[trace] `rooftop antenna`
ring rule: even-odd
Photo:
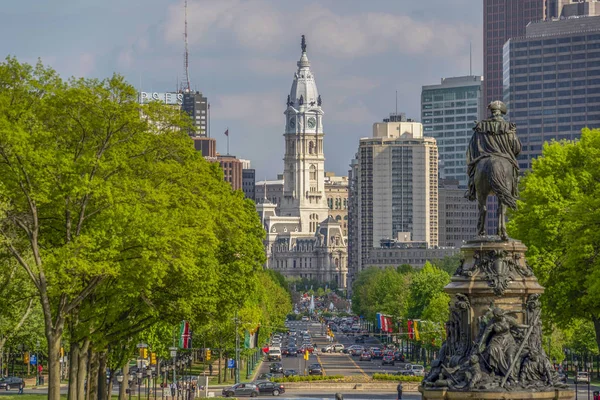
[[[470,41],[470,62],[469,66],[470,66],[469,72],[469,76],[472,76],[472,41]]]
[[[395,102],[396,102],[395,107],[395,114],[397,118],[398,112],[398,92],[396,89]]]
[[[189,75],[189,61],[188,40],[187,7],[187,0],[185,0],[184,6],[185,10],[184,34],[185,47],[184,60],[184,69],[185,81],[183,82],[183,86],[184,92],[188,93],[191,91]]]

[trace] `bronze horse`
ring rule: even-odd
[[[491,118],[477,123],[467,151],[469,186],[467,197],[472,201],[476,199],[478,203],[479,215],[477,227],[479,236],[485,236],[486,232],[487,201],[488,195],[496,195],[499,203],[498,214],[498,227],[497,234],[504,240],[508,239],[505,220],[507,207],[515,209],[518,192],[518,177],[519,169],[517,161],[517,157],[521,150],[521,144],[516,135],[516,125],[505,121],[502,116],[506,111],[505,105],[499,101],[494,101],[488,106],[492,114]]]

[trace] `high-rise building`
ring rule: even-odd
[[[525,35],[525,28],[529,22],[543,20],[545,16],[545,5],[547,0],[483,0],[483,26],[484,70],[483,93],[483,104],[487,106],[491,101],[503,99],[503,75],[502,52],[504,43],[511,38]],[[480,118],[485,118],[485,108],[481,112]]]
[[[548,0],[547,9],[547,19],[556,18],[566,18],[574,16],[596,16],[600,15],[600,1],[596,0]]]
[[[583,127],[600,127],[600,16],[584,16],[579,17],[533,23],[529,25],[525,36],[510,39],[504,47],[504,70],[505,95],[504,99],[509,111],[508,116],[511,122],[517,123],[517,132],[523,146],[518,161],[521,169],[529,169],[533,159],[541,155],[543,143],[551,140],[570,139],[578,138]]]
[[[340,224],[345,238],[347,238],[348,222],[348,177],[344,176],[337,176],[332,172],[325,172],[325,193],[329,210],[329,215]]]
[[[438,242],[440,247],[454,247],[458,249],[468,240],[475,238],[477,234],[478,207],[476,202],[472,202],[465,198],[465,190],[457,180],[440,180],[438,192],[438,210],[439,238]]]
[[[313,279],[323,282],[331,282],[340,287],[346,287],[347,263],[347,253],[346,242],[340,223],[330,216],[325,190],[324,157],[323,139],[324,135],[322,101],[317,88],[307,55],[305,38],[302,36],[302,52],[286,103],[285,116],[285,147],[283,185],[281,196],[276,196],[279,202],[275,204],[269,200],[258,201],[256,206],[266,231],[265,248],[267,258],[266,267],[277,270],[285,276]],[[260,182],[257,186],[257,197],[262,197],[258,193]]]
[[[436,138],[439,156],[439,170],[440,178],[457,180],[461,186],[467,186],[466,160],[465,156],[467,145],[473,132],[474,121],[478,119],[482,105],[482,76],[461,76],[463,77],[442,78],[440,84],[423,86],[421,96],[421,113],[424,135]]]
[[[354,276],[367,264],[371,249],[380,248],[382,239],[397,239],[408,234],[413,242],[423,242],[429,247],[438,246],[438,153],[435,138],[423,137],[423,127],[421,123],[405,119],[391,118],[385,122],[373,124],[373,137],[360,139],[359,148],[352,166],[350,200],[352,216],[352,226],[349,231],[352,251],[355,251],[349,273]]]
[[[200,152],[203,157],[209,161],[216,161],[217,154],[216,147],[216,139],[207,137],[195,136],[197,137],[192,137],[194,144],[195,149]]]
[[[209,123],[209,111],[210,107],[206,97],[203,96],[201,92],[197,91],[183,92],[182,105],[182,110],[188,114],[191,117],[194,129],[194,132],[189,132],[190,136],[196,136],[207,137],[209,133],[208,131]]]
[[[255,201],[256,197],[255,169],[249,168],[244,168],[242,171],[242,189],[246,198],[250,199]]]
[[[234,156],[230,155],[218,155],[217,158],[218,161],[224,174],[224,180],[230,183],[233,190],[241,190],[243,186],[242,185],[242,179],[243,175],[242,170],[242,162]]]

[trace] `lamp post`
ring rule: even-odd
[[[578,370],[578,366],[579,362],[577,358],[574,359],[573,363],[575,367],[575,377],[574,377],[576,393],[576,400],[578,399],[578,382],[577,378]]]
[[[147,399],[151,398],[150,397],[150,382],[152,375],[152,369],[148,367],[147,369],[146,367],[146,379],[147,377],[146,383],[146,387]]]
[[[128,394],[129,400],[131,400],[131,387],[133,382],[135,378],[135,377],[134,373],[130,373],[128,377]]]
[[[156,399],[156,379],[159,374],[158,375],[157,367],[156,365],[152,365],[151,368],[151,373],[153,380],[153,384],[154,398]]]
[[[592,363],[589,359],[587,362],[586,360],[586,365],[588,373],[587,381],[588,393],[588,400],[590,400],[590,389],[591,375],[590,371],[592,366]]]
[[[138,400],[140,400],[141,390],[141,382],[143,375],[142,370],[140,369],[138,369],[138,371],[136,375],[137,376],[138,392]]]
[[[120,389],[123,383],[124,379],[124,377],[122,373],[118,373],[116,377],[117,381],[119,384],[119,389]]]
[[[162,382],[161,384],[162,392],[161,399],[164,399],[164,388],[166,384],[166,374],[167,368],[165,364],[162,364],[160,368],[160,370],[162,373],[162,379],[161,377]]]

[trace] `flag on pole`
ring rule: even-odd
[[[254,336],[254,341],[251,348],[258,348],[259,346],[259,335],[260,327],[259,325],[256,329]]]
[[[416,340],[419,341],[420,339],[418,328],[418,321],[416,320],[414,320],[414,335]]]
[[[245,332],[244,343],[244,348],[247,349],[251,348],[251,336],[250,332],[246,330]]]
[[[407,322],[408,334],[408,338],[412,340],[413,339],[414,339],[413,320],[408,320]]]
[[[392,333],[393,331],[393,326],[392,317],[386,317],[387,321],[386,320],[387,330],[388,333]]]
[[[378,329],[382,329],[381,319],[381,315],[382,314],[378,313],[376,314],[377,324]]]
[[[227,136],[228,138],[229,134],[228,127],[227,129],[224,133],[226,137]]]
[[[188,321],[182,321],[180,325],[180,330],[179,347],[182,349],[186,349],[190,348],[191,340],[191,333]]]

